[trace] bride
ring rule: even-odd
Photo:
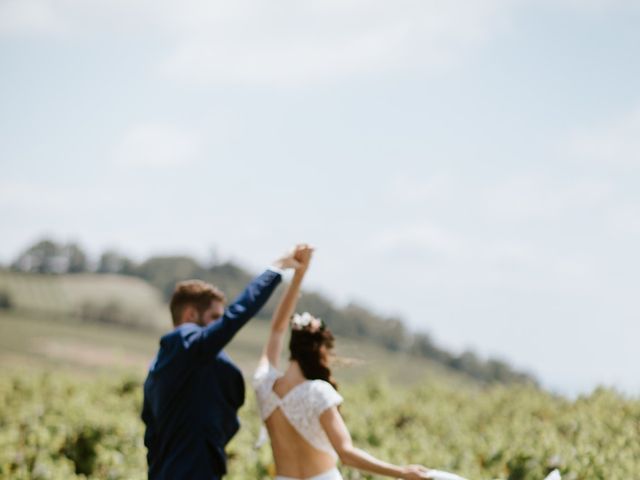
[[[346,466],[385,476],[412,480],[442,478],[461,478],[456,476],[440,477],[436,472],[419,465],[399,466],[382,461],[354,446],[349,432],[337,407],[344,400],[338,392],[328,364],[328,358],[334,345],[334,337],[321,321],[307,314],[293,316],[289,346],[290,360],[284,371],[278,369],[279,360],[283,347],[284,339],[298,299],[302,281],[311,259],[313,248],[307,245],[298,245],[295,251],[299,265],[272,318],[271,331],[253,379],[260,413],[270,437],[277,475],[276,480],[338,480],[343,478],[336,467],[338,458]]]
[[[404,479],[465,480],[457,475],[416,465],[400,466],[382,461],[353,445],[349,431],[342,418],[338,407],[344,399],[336,390],[336,384],[331,374],[328,359],[334,344],[334,337],[322,321],[307,314],[293,316],[302,282],[314,249],[303,244],[296,247],[295,257],[299,265],[272,318],[270,334],[265,346],[253,379],[261,418],[264,422],[270,438],[277,473],[276,480],[341,480],[342,476],[336,467],[338,458],[346,466],[385,476]],[[292,318],[289,362],[284,371],[279,371],[278,366],[285,335]],[[560,480],[559,470],[554,470],[544,480]]]

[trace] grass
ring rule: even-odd
[[[30,367],[42,369],[65,370],[87,374],[114,372],[120,374],[125,371],[142,376],[157,350],[161,331],[137,329],[119,325],[89,323],[70,318],[54,318],[22,312],[1,311],[0,316],[0,361],[4,367]],[[426,360],[393,353],[372,345],[347,339],[337,338],[336,352],[339,358],[350,358],[352,364],[348,366],[336,366],[335,371],[337,381],[351,381],[374,374],[386,377],[393,383],[410,384],[432,376],[446,382],[467,382],[463,378],[448,372],[438,365]],[[269,331],[268,322],[256,319],[251,322],[235,337],[226,350],[246,374],[250,374],[255,366]]]
[[[0,292],[8,296],[13,310],[34,315],[43,315],[66,318],[73,317],[86,317],[90,311],[94,315],[107,309],[121,318],[121,322],[147,327],[161,328],[169,323],[170,316],[162,301],[160,292],[142,279],[127,276],[94,274],[53,275],[0,271]]]
[[[144,374],[157,349],[160,336],[171,328],[169,312],[158,290],[139,278],[117,275],[77,274],[69,275],[47,275],[0,271],[0,290],[9,296],[11,309],[0,310],[0,360],[5,365],[68,369],[87,373],[129,370],[137,374]],[[465,377],[455,373],[430,360],[392,352],[366,342],[337,337],[336,352],[342,363],[350,366],[336,366],[335,374],[338,381],[351,381],[373,373],[387,377],[394,383],[407,384],[433,377],[449,382],[468,382]],[[269,323],[263,319],[254,319],[239,333],[226,350],[246,374],[252,372],[269,332]],[[104,323],[86,320],[83,309],[87,304],[97,308],[107,307],[111,304],[116,306],[121,315],[121,323]]]

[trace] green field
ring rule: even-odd
[[[11,292],[11,309],[0,310],[0,479],[146,479],[142,424],[139,418],[144,373],[155,353],[160,335],[169,328],[169,317],[158,296],[146,283],[128,279],[79,275],[73,278],[27,275],[17,277],[0,274],[0,290]],[[550,469],[558,466],[567,480],[640,480],[640,401],[603,388],[571,401],[530,386],[498,386],[484,387],[427,360],[394,353],[360,342],[337,338],[337,351],[342,364],[335,369],[345,403],[341,410],[358,446],[395,463],[416,463],[457,472],[472,479],[541,480]],[[260,426],[252,393],[241,413],[243,428],[229,446],[230,479],[266,479],[273,470],[268,447],[252,448]],[[255,319],[237,336],[227,350],[247,374],[252,371],[268,331],[268,322]],[[119,313],[118,321],[106,321],[86,315],[88,304]],[[345,479],[375,478],[343,467]],[[124,324],[140,312],[146,312],[145,321]]]
[[[640,468],[640,401],[627,399],[611,391],[599,390],[573,402],[558,398],[531,387],[494,387],[482,390],[427,381],[413,386],[398,387],[380,379],[370,377],[357,382],[344,383],[341,389],[345,402],[342,411],[356,444],[382,458],[401,463],[413,462],[456,471],[472,479],[541,480],[551,467],[559,467],[567,480],[593,480],[637,479]],[[3,407],[0,413],[0,479],[145,479],[145,450],[142,443],[143,426],[139,419],[142,376],[134,374],[108,374],[80,375],[52,370],[47,373],[29,368],[12,367],[0,376],[0,401]],[[260,426],[253,395],[249,393],[247,404],[241,411],[242,429],[228,447],[230,479],[268,478],[273,469],[268,446],[256,451],[253,446]],[[374,478],[347,468],[341,468],[346,479]]]

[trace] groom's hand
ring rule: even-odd
[[[296,258],[296,253],[302,244],[299,244],[271,264],[278,268],[283,270],[288,269],[296,269],[300,268],[301,264]]]

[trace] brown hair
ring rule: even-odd
[[[213,300],[217,300],[223,302],[225,301],[225,296],[222,291],[213,285],[200,280],[194,279],[183,281],[177,283],[170,303],[170,309],[174,326],[176,326],[180,323],[183,310],[186,306],[191,305],[195,307],[201,316],[210,306]]]
[[[292,327],[289,345],[290,353],[290,360],[294,360],[298,362],[305,377],[310,380],[319,379],[329,382],[333,387],[337,389],[337,385],[329,367],[329,361],[327,352],[333,348],[335,339],[331,331],[323,325],[314,329],[311,324],[303,327]],[[325,350],[320,349],[325,345]]]

